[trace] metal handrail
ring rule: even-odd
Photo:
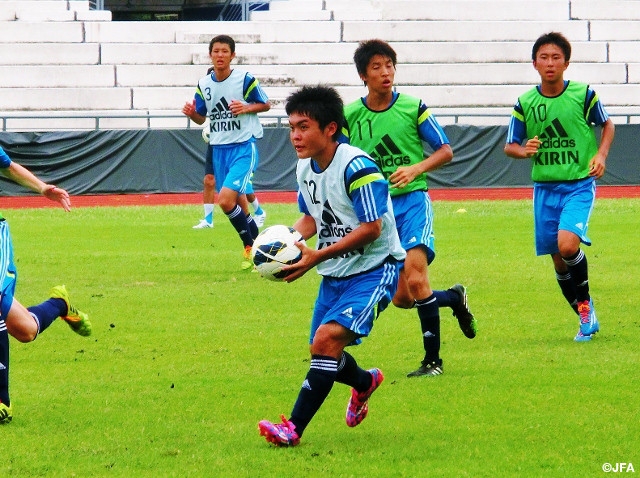
[[[194,123],[188,118],[182,114],[178,113],[169,113],[165,114],[151,113],[129,114],[76,114],[54,115],[34,115],[25,113],[0,114],[0,123],[2,127],[0,131],[7,132],[7,120],[23,119],[49,119],[53,120],[74,119],[90,119],[94,120],[94,129],[99,130],[103,129],[100,124],[102,120],[123,119],[146,119],[146,128],[152,130],[151,121],[157,119],[181,119],[185,121],[185,129],[197,128],[201,127]],[[267,121],[270,125],[272,123],[279,128],[285,126],[285,121],[288,117],[281,115],[260,115],[261,120],[273,120]],[[106,129],[115,129],[113,128],[103,128]]]
[[[185,129],[190,129],[200,127],[180,113],[168,113],[164,114],[152,113],[128,114],[79,114],[57,115],[34,115],[26,113],[13,114],[0,114],[0,123],[2,127],[0,131],[7,132],[7,121],[14,119],[50,119],[54,120],[69,119],[94,119],[94,130],[109,129],[121,129],[119,128],[101,128],[101,120],[124,119],[146,119],[146,129],[154,129],[151,125],[151,121],[157,119],[181,119],[185,121]],[[441,120],[446,118],[453,119],[453,124],[459,124],[462,118],[508,118],[511,113],[492,113],[488,112],[478,113],[457,113],[437,112],[436,115]],[[267,126],[274,126],[278,128],[288,127],[287,116],[282,114],[260,114],[259,116],[262,122]],[[631,118],[640,116],[640,110],[636,113],[609,113],[609,116],[617,118],[624,118],[624,124],[631,124]],[[89,129],[87,128],[75,128],[78,129]]]

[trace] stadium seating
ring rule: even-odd
[[[332,83],[348,102],[366,93],[353,67],[352,54],[360,40],[377,37],[390,41],[398,53],[399,66],[396,78],[399,89],[425,99],[444,124],[455,122],[474,124],[504,124],[517,95],[539,79],[530,61],[532,41],[540,34],[554,30],[563,32],[573,43],[572,63],[566,76],[593,84],[616,122],[640,122],[640,0],[543,0],[533,3],[526,0],[315,0],[272,0],[268,11],[254,11],[249,22],[113,22],[109,11],[90,10],[88,0],[0,0],[0,127],[9,131],[102,128],[184,127],[190,123],[179,114],[183,103],[193,97],[194,86],[209,66],[207,47],[212,35],[227,32],[238,41],[236,65],[257,75],[273,102],[272,111],[262,116],[265,123],[282,114],[285,97],[302,83]]]

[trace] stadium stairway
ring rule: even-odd
[[[303,83],[332,83],[347,102],[365,94],[351,58],[359,40],[377,37],[391,42],[398,54],[397,84],[402,91],[424,98],[443,123],[503,124],[517,96],[539,79],[530,61],[532,41],[543,32],[562,31],[573,43],[572,63],[566,76],[588,82],[597,90],[616,122],[640,123],[640,0],[539,0],[533,10],[528,0],[350,0],[271,0],[270,11],[255,11],[249,22],[113,22],[109,12],[90,10],[87,0],[0,0],[0,128],[12,131],[108,128],[182,128],[190,124],[179,112],[183,104],[193,96],[195,84],[209,66],[208,41],[217,33],[231,34],[238,43],[235,64],[258,77],[273,102],[273,109],[262,117],[266,124],[282,113],[285,96]]]

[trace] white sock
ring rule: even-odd
[[[203,206],[204,208],[204,219],[211,224],[213,224],[213,218],[214,204],[205,203]]]

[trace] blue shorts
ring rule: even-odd
[[[558,230],[565,230],[576,234],[585,245],[592,245],[587,235],[589,219],[595,203],[595,197],[596,183],[594,178],[587,178],[579,181],[565,182],[534,183],[534,196],[533,200],[534,210],[535,244],[537,255],[558,254]]]
[[[218,193],[223,186],[242,194],[246,193],[247,186],[250,182],[252,173],[258,167],[258,152],[255,141],[247,141],[247,142],[229,145],[214,145],[212,154],[213,160],[214,173],[216,178],[216,190]]]
[[[245,190],[245,194],[249,195],[250,194],[254,194],[254,191],[252,182],[254,173],[252,172],[250,176],[249,182],[248,182]]]
[[[323,277],[321,282],[318,296],[316,300],[311,326],[309,343],[312,343],[316,332],[320,325],[334,321],[355,333],[358,337],[368,336],[372,329],[374,321],[389,304],[397,288],[399,272],[399,263],[393,260],[388,260],[382,265],[371,270],[344,278]],[[359,337],[351,345],[361,343]]]
[[[6,221],[2,220],[0,223],[0,288],[0,329],[5,328],[5,321],[13,302],[17,277],[17,272],[13,258],[13,247],[9,227]]]
[[[424,191],[414,191],[414,192],[392,197],[393,209],[397,228],[402,247],[406,250],[419,246],[424,246],[427,251],[427,257],[428,263],[431,263],[435,257],[435,238],[433,230],[433,213],[432,204],[428,192]]]
[[[205,159],[205,175],[213,175],[215,176],[214,172],[213,159],[213,145],[208,145],[206,154]],[[253,172],[245,191],[246,194],[254,194],[253,184],[252,186]]]

